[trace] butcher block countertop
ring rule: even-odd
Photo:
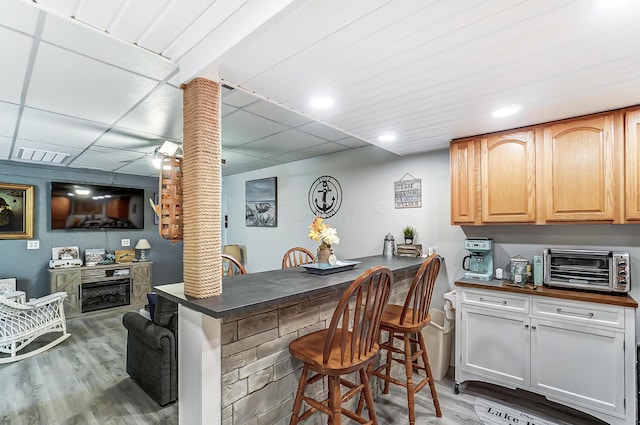
[[[629,294],[613,294],[589,292],[578,290],[551,288],[543,286],[538,286],[533,289],[522,287],[513,286],[508,284],[501,280],[481,281],[464,279],[460,279],[455,282],[455,286],[466,287],[471,287],[512,293],[526,295],[542,296],[556,298],[605,304],[627,307],[637,308],[638,304]]]

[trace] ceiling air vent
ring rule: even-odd
[[[61,164],[69,155],[69,154],[26,148],[19,148],[17,158],[26,161],[46,163],[55,164]]]

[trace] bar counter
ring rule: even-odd
[[[347,287],[363,272],[372,266],[381,265],[389,268],[395,274],[389,304],[402,304],[415,273],[425,258],[371,256],[351,260],[360,262],[354,269],[331,274],[319,275],[309,273],[302,267],[238,275],[223,279],[223,290],[220,296],[198,299],[184,295],[183,283],[165,285],[154,287],[157,293],[178,303],[178,380],[179,424],[212,424],[237,425],[250,423],[264,425],[287,423],[298,384],[298,375],[301,364],[290,356],[288,345],[295,338],[327,327],[338,301]],[[309,420],[318,421],[314,414]]]
[[[215,318],[223,318],[235,315],[251,313],[257,309],[267,308],[317,295],[325,292],[329,289],[344,289],[364,271],[372,266],[381,265],[387,267],[394,273],[401,273],[407,270],[411,269],[415,272],[418,266],[423,262],[424,258],[371,256],[351,260],[360,262],[354,269],[325,275],[318,275],[309,273],[302,267],[275,270],[243,275],[237,275],[223,279],[223,290],[220,296],[198,299],[184,295],[184,283],[169,284],[155,287],[157,293],[189,308]]]

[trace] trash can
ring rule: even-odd
[[[451,320],[455,320],[455,316],[456,308],[455,309],[456,301],[456,291],[455,289],[451,291],[444,294],[445,302],[445,315],[447,319]]]
[[[431,323],[421,331],[424,337],[432,373],[434,379],[439,381],[445,377],[449,368],[451,355],[452,340],[454,335],[455,315],[455,290],[450,293],[445,294],[445,297],[449,296],[445,302],[446,311],[432,308],[429,311],[431,315]],[[454,297],[452,306],[449,298]]]

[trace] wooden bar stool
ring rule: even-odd
[[[365,271],[350,285],[341,298],[335,310],[328,328],[298,338],[290,343],[289,349],[293,357],[302,361],[304,365],[302,371],[289,425],[293,425],[319,411],[329,416],[328,424],[341,425],[343,415],[363,424],[378,424],[367,374],[368,365],[374,360],[379,349],[380,320],[388,300],[393,280],[392,272],[385,267],[377,266]],[[305,395],[305,387],[324,378],[328,376],[328,397],[322,401]],[[361,416],[362,407],[359,402],[358,412],[347,410],[342,404],[359,394],[363,395],[368,409],[368,420]],[[349,381],[340,376],[358,371],[360,378],[360,384]],[[300,415],[303,400],[310,407]],[[347,391],[342,395],[342,386],[348,387]],[[310,371],[313,375],[308,377]]]
[[[293,247],[286,252],[283,257],[282,264],[282,269],[300,266],[300,265],[314,263],[315,261],[315,257],[312,252],[305,248],[301,247]]]
[[[388,340],[380,345],[381,349],[387,350],[386,362],[370,373],[385,380],[384,394],[388,394],[389,382],[405,387],[407,391],[410,424],[415,425],[414,395],[428,384],[430,388],[437,417],[442,416],[422,331],[431,321],[429,308],[435,283],[441,264],[442,258],[436,255],[431,255],[424,262],[419,269],[414,278],[403,305],[388,305],[383,314],[380,327],[382,331],[388,331]],[[392,360],[405,365],[406,380],[403,382],[391,376],[391,364]],[[416,386],[413,382],[413,370],[425,370],[426,378],[420,381]],[[394,340],[402,340],[403,348],[394,347]],[[422,356],[424,367],[416,362]],[[401,358],[395,358],[392,354],[400,354]],[[412,345],[416,347],[416,351],[412,353]],[[363,407],[361,402],[358,411]],[[418,338],[411,338],[415,334]]]
[[[229,276],[233,276],[236,274],[247,274],[246,270],[242,264],[237,259],[230,255],[225,254],[221,254],[222,260],[222,277]]]

